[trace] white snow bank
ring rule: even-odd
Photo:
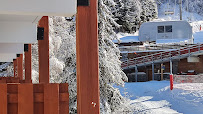
[[[137,42],[141,42],[139,41],[138,32],[137,32],[133,34],[125,33],[119,33],[118,32],[117,37],[119,40],[113,40],[114,43],[128,43]]]
[[[187,40],[185,39],[187,38],[182,38],[184,39],[157,39],[156,42],[157,44],[170,43],[178,43],[176,42],[183,43],[189,43],[191,41]]]
[[[123,96],[130,97],[132,107],[137,107],[135,108],[134,108],[136,113],[145,113],[162,114],[175,113],[194,114],[199,114],[203,113],[203,108],[202,110],[203,104],[203,83],[190,83],[178,84],[174,84],[174,90],[171,91],[169,88],[169,81],[152,81],[148,82],[142,82],[130,83],[126,83],[124,88],[119,87]]]
[[[194,43],[203,43],[203,31],[199,31],[201,32],[196,32],[194,35]]]
[[[140,42],[138,39],[140,38],[137,36],[125,36],[121,38],[120,37],[120,41],[116,40],[113,40],[114,43],[127,43]]]

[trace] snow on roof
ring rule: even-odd
[[[120,37],[120,41],[116,40],[113,40],[114,43],[127,43],[140,42],[138,39],[140,38],[137,36],[125,36],[121,38]]]
[[[189,39],[157,39],[156,42],[156,44],[171,43],[187,43]]]

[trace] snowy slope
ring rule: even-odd
[[[194,44],[195,43],[203,43],[203,34],[201,30],[200,32],[200,26],[203,27],[203,17],[196,13],[192,13],[187,11],[183,9],[183,20],[188,21],[192,27],[193,29]],[[172,7],[171,9],[174,10],[174,14],[172,15],[165,15],[165,11],[167,7],[167,5],[166,4],[162,4],[160,7],[159,12],[158,18],[159,16],[159,18],[153,21],[164,21],[179,20],[179,6],[177,5]],[[173,41],[173,39],[170,41],[166,41],[168,40],[162,41],[164,40],[158,41],[158,43],[162,43],[164,42],[166,43],[171,42],[175,43],[173,42],[185,42],[184,40],[180,41],[177,41],[175,38]]]
[[[169,88],[169,81],[149,81],[151,82],[147,82],[127,83],[125,84],[125,88],[120,88],[121,93],[125,96],[127,93],[128,97],[130,96],[131,102],[136,108],[137,113],[149,113],[158,114],[175,113],[180,112],[178,113],[191,114],[199,114],[203,113],[203,84],[201,83],[190,83],[178,84],[174,84],[174,90],[171,91]]]

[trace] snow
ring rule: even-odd
[[[119,33],[118,32],[117,37],[119,40],[113,40],[114,43],[127,43],[140,42],[139,40],[138,33],[139,32],[137,32],[133,34],[123,33]]]
[[[120,37],[120,41],[116,40],[113,40],[114,43],[119,43],[117,42],[123,43],[127,43],[140,42],[138,39],[140,38],[137,36],[126,36],[121,38]]]
[[[187,43],[189,41],[187,40],[183,38],[184,39],[158,39],[156,40],[156,44],[170,43],[178,43],[176,42],[183,43]]]
[[[132,104],[135,109],[136,113],[143,113],[162,114],[175,113],[194,114],[198,114],[203,113],[203,108],[202,110],[203,104],[203,83],[190,83],[174,84],[174,89],[171,91],[169,88],[169,81],[152,81],[148,82],[143,82],[129,83],[125,83],[125,88],[118,87],[120,90],[123,96],[129,97],[131,99],[130,103]]]
[[[203,31],[198,32],[194,33],[194,43],[203,43]]]

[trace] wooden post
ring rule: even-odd
[[[17,71],[17,59],[14,59],[13,61],[14,73],[14,77],[17,77],[17,73],[16,75]]]
[[[77,60],[77,108],[78,114],[98,114],[100,113],[99,86],[99,69],[98,48],[98,32],[97,11],[98,13],[97,4],[98,4],[97,0],[88,0],[90,1],[89,6],[86,6],[78,5],[77,10],[77,19],[76,24],[77,22],[76,33],[76,40]]]
[[[49,83],[49,29],[48,16],[44,16],[39,22],[38,27],[40,27],[44,28],[44,39],[42,40],[38,40],[38,45],[39,61],[39,82],[42,83]]]
[[[17,76],[21,79],[19,80],[23,80],[23,54],[18,54],[19,56],[17,59]]]
[[[25,51],[25,82],[28,83],[32,83],[31,74],[32,76],[32,70],[31,63],[32,65],[31,58],[31,52],[32,54],[31,49],[31,44],[25,44],[29,47],[25,47],[29,49]]]

